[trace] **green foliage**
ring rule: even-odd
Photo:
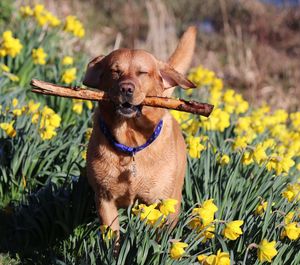
[[[0,264],[5,265],[17,265],[21,263],[16,259],[12,258],[7,254],[3,254],[5,255],[0,254]]]
[[[14,9],[13,4],[11,0],[2,0],[0,3],[0,26],[5,23],[9,23],[13,10]]]

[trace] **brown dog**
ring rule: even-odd
[[[119,49],[106,56],[100,56],[94,59],[89,63],[83,83],[88,86],[104,90],[109,96],[112,103],[99,104],[94,115],[93,130],[88,147],[87,158],[87,173],[89,182],[95,193],[95,202],[101,222],[109,226],[115,231],[119,231],[118,208],[131,206],[136,199],[146,204],[151,204],[161,199],[172,198],[179,200],[174,218],[180,210],[181,194],[186,167],[186,146],[178,124],[166,110],[139,106],[146,96],[170,96],[173,91],[173,87],[178,85],[184,88],[195,87],[192,83],[183,76],[190,64],[195,44],[196,31],[195,27],[190,27],[182,37],[175,51],[167,63],[159,61],[151,54],[142,50]],[[131,147],[143,146],[137,150],[128,151],[126,146]]]

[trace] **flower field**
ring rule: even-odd
[[[12,23],[1,25],[0,32],[0,264],[159,264],[201,264],[208,265],[247,264],[300,264],[300,112],[288,113],[283,109],[271,110],[267,103],[255,109],[236,91],[225,86],[222,80],[213,72],[200,66],[190,70],[189,78],[197,85],[197,89],[184,91],[178,90],[178,96],[215,104],[215,108],[209,119],[180,112],[171,112],[180,124],[187,143],[188,165],[183,192],[182,211],[176,227],[169,226],[166,221],[178,202],[171,198],[152,205],[135,204],[132,208],[120,210],[121,242],[119,256],[114,255],[114,232],[107,227],[100,226],[94,207],[93,195],[85,177],[86,146],[91,132],[92,114],[95,103],[33,94],[30,90],[30,80],[34,78],[65,85],[79,85],[88,60],[80,48],[85,34],[84,25],[74,16],[68,16],[64,19],[56,17],[42,5],[21,6]]]

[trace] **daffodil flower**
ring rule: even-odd
[[[173,242],[171,246],[170,253],[170,257],[175,260],[180,260],[178,259],[182,258],[185,253],[185,248],[189,247],[188,246],[188,244],[183,242],[177,241],[178,242]]]
[[[271,262],[273,257],[277,255],[277,251],[275,247],[276,243],[276,241],[268,242],[268,240],[267,239],[263,239],[258,246],[258,258],[260,262],[262,262],[266,261]]]
[[[236,240],[239,236],[243,234],[243,232],[240,227],[245,222],[242,220],[235,220],[237,221],[232,221],[225,224],[225,229],[223,231],[223,235],[230,240]]]

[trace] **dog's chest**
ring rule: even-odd
[[[171,183],[165,183],[164,179],[172,180],[166,174],[162,174],[166,165],[159,161],[164,161],[163,156],[164,154],[150,152],[152,150],[146,150],[135,155],[135,157],[125,156],[120,157],[112,153],[108,157],[108,152],[102,157],[101,166],[98,171],[98,174],[100,185],[110,192],[120,207],[126,207],[132,204],[137,199],[144,202],[151,203],[157,198],[162,197],[158,193],[164,192],[164,186]]]

